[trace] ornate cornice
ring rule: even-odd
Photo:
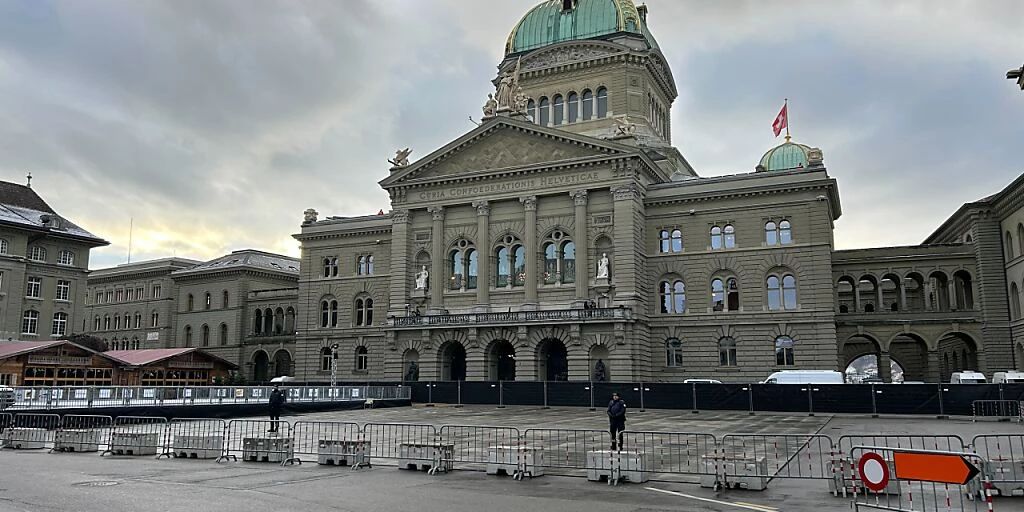
[[[490,213],[490,208],[488,200],[480,200],[472,202],[472,206],[476,208],[478,216],[488,216]]]
[[[431,214],[432,221],[443,221],[445,215],[443,206],[432,206],[427,208],[427,212]]]
[[[586,189],[582,189],[569,192],[569,195],[573,198],[575,206],[586,206],[588,199],[588,192]]]
[[[524,206],[524,211],[536,211],[537,207],[537,196],[532,195],[530,196],[526,196],[520,197],[520,201]]]

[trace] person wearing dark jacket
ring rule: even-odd
[[[611,450],[622,450],[624,446],[622,433],[625,429],[626,415],[626,404],[617,393],[613,393],[612,398],[608,406],[607,413],[609,417],[611,440]]]
[[[271,422],[270,432],[277,432],[282,409],[286,399],[285,395],[276,383],[269,397],[269,414]]]

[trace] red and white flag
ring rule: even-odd
[[[783,129],[788,127],[788,103],[783,105],[783,107],[777,116],[772,125],[773,130],[776,137],[781,133]]]

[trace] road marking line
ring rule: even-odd
[[[730,502],[701,497],[667,490],[649,487],[645,487],[645,489],[649,490],[700,501],[713,503],[762,512],[777,512],[778,509],[766,506],[737,502]]]

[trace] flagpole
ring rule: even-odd
[[[790,131],[789,127],[790,123],[789,121],[790,115],[788,111],[788,98],[784,98],[786,113],[786,142],[789,142],[791,138]]]

